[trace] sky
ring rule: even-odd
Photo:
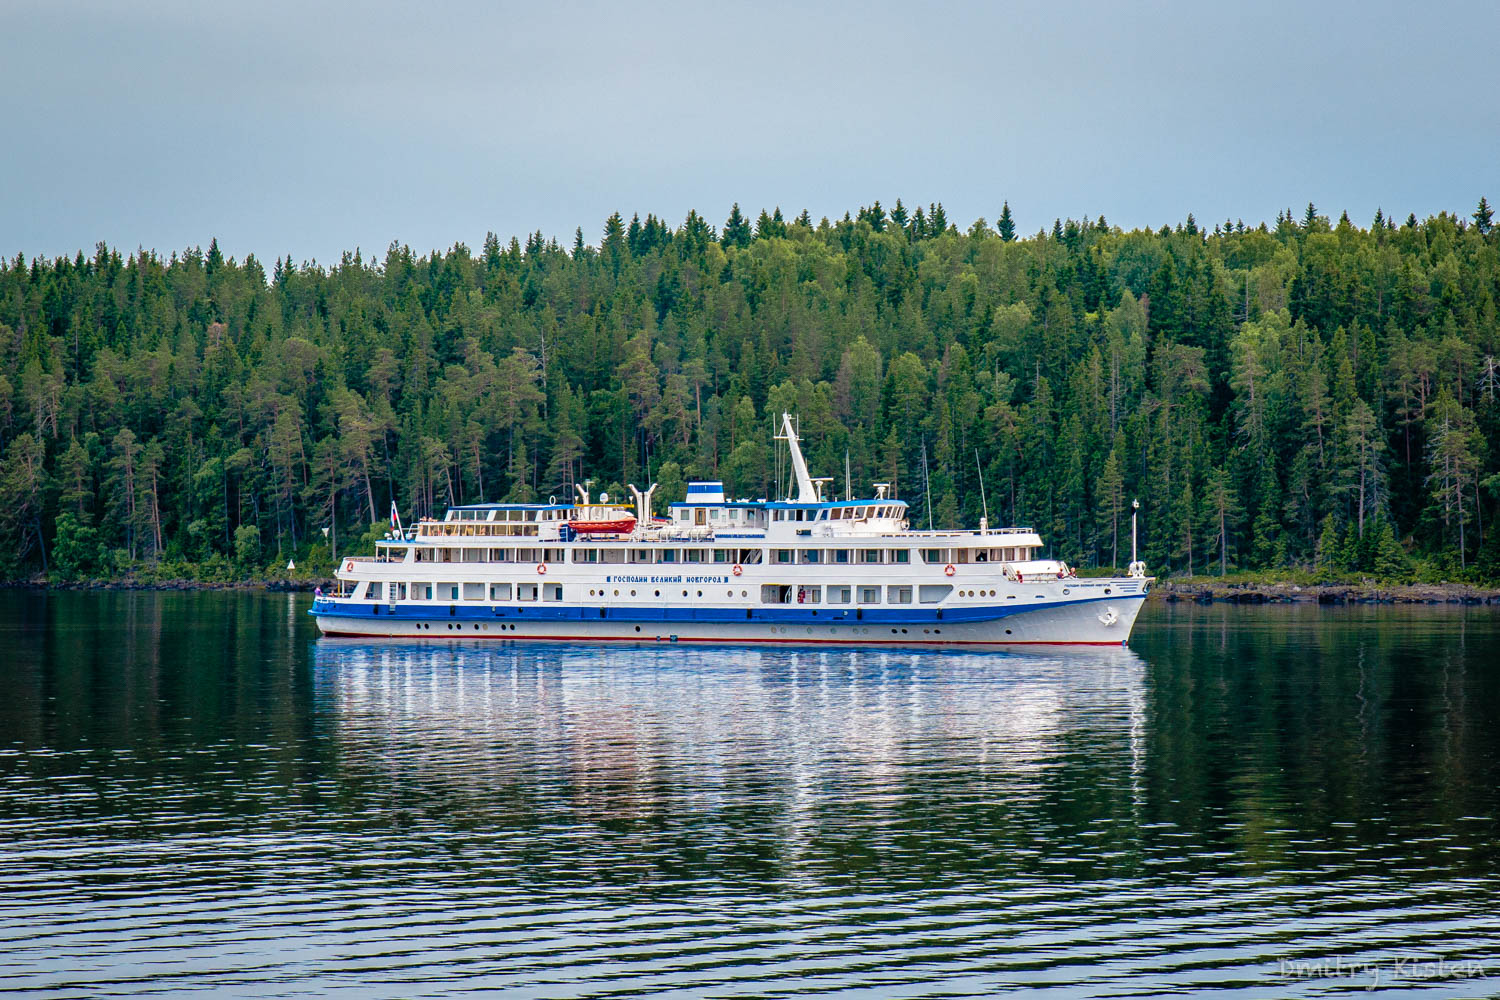
[[[736,201],[753,217],[763,207],[837,218],[864,205],[942,201],[951,221],[995,220],[1005,200],[1028,234],[1060,218],[1104,217],[1123,228],[1240,219],[1253,224],[1308,205],[1367,224],[1374,214],[1471,213],[1481,194],[1500,202],[1500,2],[1122,2],[1114,0],[972,3],[385,3],[151,1],[147,3],[0,0],[0,253],[55,256],[107,244],[168,252],[217,240],[226,255],[334,263],[345,250],[381,255],[394,239],[420,252],[540,231],[570,246],[576,226],[596,245],[608,214],[656,213],[675,225],[693,208],[719,227]]]

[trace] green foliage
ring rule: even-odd
[[[573,482],[660,484],[660,503],[680,498],[686,478],[723,478],[733,496],[771,496],[778,488],[771,426],[782,408],[797,411],[814,471],[841,482],[846,451],[857,493],[882,480],[940,525],[977,523],[982,479],[992,525],[1033,524],[1061,556],[1087,569],[1126,561],[1130,498],[1141,498],[1141,555],[1156,571],[1230,573],[1271,567],[1424,579],[1500,573],[1500,241],[1487,200],[1470,217],[1444,213],[1397,228],[1383,212],[1369,231],[1308,209],[1265,226],[1183,224],[1129,233],[1085,218],[1021,239],[1005,202],[995,225],[954,225],[939,202],[909,209],[899,200],[827,220],[733,207],[720,233],[694,212],[676,228],[654,215],[608,218],[597,249],[576,232],[568,250],[541,235],[421,256],[395,243],[377,260],[350,253],[333,267],[227,259],[214,243],[163,258],[147,251],[0,263],[0,574],[212,578],[326,569],[325,526],[341,552],[368,552],[394,500],[408,522],[454,503],[570,496]]]

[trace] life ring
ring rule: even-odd
[[[945,566],[944,571],[945,575],[951,577],[955,575],[956,569],[952,563]]]
[[[735,576],[739,576],[743,574],[743,569],[741,565],[735,564],[732,568],[731,572]]]
[[[538,564],[536,567],[536,572],[540,575],[544,575],[547,571],[545,564]]]
[[[344,567],[344,572],[352,572],[354,567],[353,560],[346,560]]]

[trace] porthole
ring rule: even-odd
[[[1066,587],[1062,589],[1062,594],[1066,595],[1070,594],[1070,589]]]
[[[632,589],[630,592],[630,596],[632,596],[632,597],[636,596],[636,590]]]
[[[641,631],[641,627],[639,625],[635,626],[634,631],[638,633]]]
[[[1112,592],[1111,588],[1106,587],[1103,592],[1107,596],[1111,594]]]
[[[682,596],[686,597],[688,596],[688,592],[687,590],[683,590],[682,592]],[[700,591],[699,596],[701,596],[701,592]]]
[[[618,597],[620,593],[618,589],[613,590],[613,596],[614,596]]]
[[[733,592],[734,591],[730,590],[726,592],[727,596],[731,598],[733,597]]]
[[[1012,630],[1008,628],[1006,629],[1005,630],[1005,634],[1008,635],[1012,634]]]
[[[903,628],[900,630],[902,634],[907,634],[908,630],[905,628]]]
[[[703,592],[700,590],[696,592],[696,596],[701,598],[703,596]]]
[[[659,598],[661,595],[659,590],[655,590],[657,591],[654,591],[654,596]]]

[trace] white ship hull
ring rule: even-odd
[[[684,642],[752,644],[936,646],[979,645],[1125,645],[1145,597],[1145,580],[1069,580],[1068,595],[1057,593],[1041,599],[932,608],[888,609],[697,607],[680,610],[632,606],[594,607],[489,605],[395,606],[357,606],[321,600],[313,611],[324,635],[370,638],[442,638],[619,642]]]

